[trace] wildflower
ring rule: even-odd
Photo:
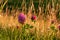
[[[20,26],[16,26],[18,30],[19,27]]]
[[[51,24],[54,24],[54,20],[53,21],[52,19]]]
[[[34,15],[32,15],[31,20],[36,20],[36,16]]]
[[[25,20],[26,19],[24,14],[22,13],[20,13],[18,17],[18,22],[22,24],[24,24]]]
[[[58,27],[59,31],[60,29],[60,24]]]

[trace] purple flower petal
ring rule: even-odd
[[[18,17],[18,22],[24,24],[25,20],[26,19],[24,14],[22,13],[20,13]]]

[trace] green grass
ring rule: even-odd
[[[50,30],[47,31],[45,33],[40,31],[39,32],[36,30],[36,28],[32,27],[31,28],[29,27],[30,25],[29,24],[23,25],[22,28],[16,28],[16,27],[12,29],[12,28],[9,28],[10,27],[2,28],[2,27],[0,27],[0,40],[58,40],[59,38],[57,37],[57,32],[58,32],[58,30],[56,32],[55,29],[53,29],[53,27],[50,28]],[[34,28],[34,30],[30,30]],[[33,31],[31,32],[31,31]],[[59,34],[58,34],[59,35]],[[60,37],[60,36],[59,37]]]

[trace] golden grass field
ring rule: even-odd
[[[36,19],[36,23],[32,22],[30,18],[31,18],[31,12],[29,10],[28,14],[24,14],[26,15],[26,19],[25,24],[27,23],[36,27],[40,29],[43,29],[44,25],[46,29],[47,28],[51,25],[51,21],[54,20],[54,24],[56,28],[57,28],[57,27],[59,24],[57,21],[55,13],[53,9],[52,10],[50,13],[52,14],[50,16],[48,15],[47,14],[46,21],[44,21],[43,17],[44,19],[43,15],[38,15],[38,17]],[[13,15],[10,16],[6,15],[8,14],[6,11],[6,14],[0,13],[1,14],[0,17],[0,23],[2,23],[2,26],[9,24],[7,25],[12,26],[16,26],[20,24],[18,21],[18,16],[19,12],[18,11],[15,13],[16,17],[12,16]],[[13,14],[13,12],[11,13]]]
[[[28,14],[25,14],[26,18],[25,24],[28,24],[33,26],[33,28],[31,29],[29,29],[31,33],[33,33],[36,27],[36,29],[37,33],[36,31],[37,39],[38,40],[39,39],[39,35],[44,34],[44,37],[41,38],[45,39],[43,38],[48,35],[48,31],[49,29],[50,31],[49,35],[56,35],[54,34],[56,33],[52,34],[52,30],[50,28],[52,19],[53,21],[54,19],[54,24],[53,24],[57,30],[58,28],[59,22],[57,21],[56,16],[54,11],[49,12],[51,13],[50,17],[48,14],[45,21],[43,18],[44,18],[42,14],[41,16],[40,13],[36,19],[36,22],[34,22],[36,23],[32,22],[31,17],[31,11],[29,11]],[[0,14],[0,23],[2,26],[2,28],[7,28],[8,27],[13,29],[17,27],[18,25],[20,29],[22,26],[18,21],[19,10],[18,12],[17,10],[14,17],[14,15],[11,15],[9,16],[7,11],[5,15],[2,11]],[[60,38],[60,32],[58,30],[57,34],[57,37]],[[11,13],[14,14],[14,13],[15,12]],[[25,31],[28,32],[28,30]],[[23,33],[22,32],[22,34],[23,34]],[[49,37],[50,36],[48,36],[48,37]],[[50,39],[49,38],[49,40],[50,40]]]

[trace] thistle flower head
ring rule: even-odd
[[[59,31],[60,29],[60,24],[58,27]]]
[[[36,16],[34,15],[32,15],[31,20],[36,20]]]
[[[54,20],[53,21],[52,19],[51,24],[54,24]]]
[[[22,13],[20,13],[18,17],[18,22],[22,24],[24,24],[25,20],[26,19],[24,14]]]

